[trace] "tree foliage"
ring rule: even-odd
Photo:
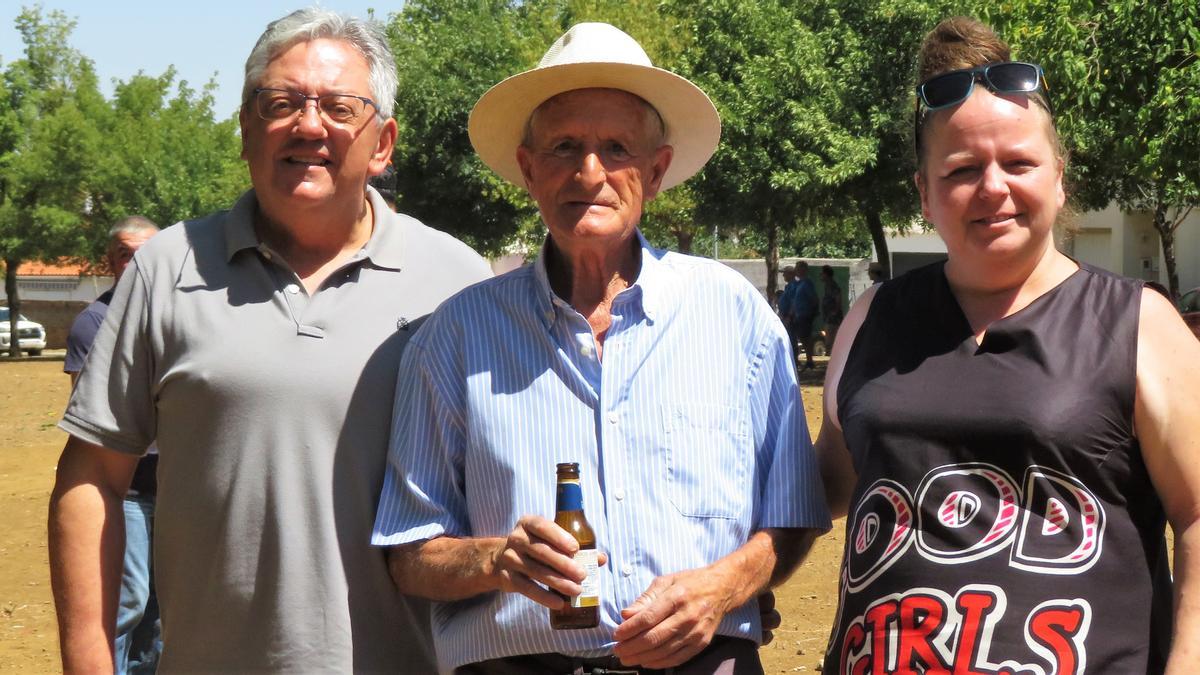
[[[240,146],[236,119],[216,120],[213,111],[213,82],[197,93],[185,81],[175,85],[175,71],[171,68],[158,78],[140,73],[126,81],[117,83],[110,108],[98,124],[102,132],[106,160],[97,167],[91,196],[93,220],[105,225],[131,213],[145,216],[163,226],[228,207],[249,184],[246,167],[239,158]],[[101,236],[91,241],[90,255],[97,255],[106,243]]]
[[[112,221],[137,212],[165,225],[226,206],[249,184],[239,154],[236,119],[217,121],[213,116],[212,82],[199,94],[182,82],[175,88],[173,68],[158,78],[141,74],[118,84],[111,102],[101,95],[92,62],[69,44],[75,22],[60,11],[43,12],[40,7],[23,9],[15,21],[24,45],[23,57],[6,65],[0,78],[0,252],[5,268],[5,282],[12,318],[19,314],[20,299],[16,283],[16,268],[26,260],[49,261],[65,257],[95,262],[100,259]]]
[[[873,155],[875,140],[857,135],[845,116],[848,84],[841,72],[831,66],[826,56],[836,48],[828,34],[815,31],[801,21],[793,5],[777,0],[749,3],[732,0],[717,0],[702,7],[681,1],[667,6],[686,18],[695,42],[684,53],[684,71],[712,97],[722,117],[722,144],[695,184],[701,214],[706,221],[748,226],[762,235],[767,242],[768,295],[773,294],[781,228],[790,228],[801,222],[816,222],[838,186],[864,170]]]
[[[821,216],[826,230],[814,233],[818,244],[837,237],[839,226],[844,232],[848,224],[855,222],[874,244],[881,263],[889,260],[884,228],[906,231],[919,214],[919,199],[911,181],[916,162],[913,147],[914,80],[916,76],[918,48],[924,34],[943,17],[952,13],[951,2],[916,0],[845,0],[835,3],[806,0],[797,4],[799,13],[806,23],[827,36],[829,66],[837,70],[847,89],[841,101],[845,122],[857,137],[871,140],[871,156],[863,170],[840,184],[828,200]]]
[[[1150,3],[1126,0],[1098,3],[1087,0],[1010,0],[1003,8],[987,6],[980,8],[1027,60],[1040,61],[1046,69],[1058,126],[1071,153],[1070,182],[1075,203],[1086,209],[1102,208],[1115,199],[1125,209],[1150,212],[1161,239],[1171,293],[1179,294],[1174,252],[1174,233],[1189,211],[1200,203],[1200,5],[1192,0],[1164,0]]]
[[[467,135],[467,119],[473,104],[485,91],[502,78],[529,67],[519,12],[503,0],[420,0],[406,3],[402,11],[393,16],[387,32],[398,64],[399,85],[395,111],[399,130],[393,161],[399,209],[467,241],[481,251],[496,252],[534,216],[531,204],[522,191],[490,171],[475,155]]]
[[[40,9],[24,9],[15,22],[25,46],[24,57],[7,65],[3,74],[3,97],[0,101],[0,235],[0,256],[4,261],[6,291],[10,308],[10,334],[16,337],[20,300],[16,283],[16,267],[25,260],[50,258],[73,253],[86,241],[84,213],[90,180],[90,170],[98,158],[99,136],[88,121],[104,107],[91,63],[67,43],[75,23],[58,11],[43,16]],[[19,340],[11,340],[10,355],[19,356]]]
[[[1069,172],[1073,201],[1082,208],[1099,208],[1116,199],[1124,208],[1149,211],[1160,233],[1173,290],[1177,286],[1172,249],[1174,230],[1200,198],[1200,5],[1192,1],[1087,0],[787,0],[690,2],[686,0],[412,0],[387,21],[400,79],[396,113],[400,131],[393,159],[400,209],[464,239],[483,252],[534,249],[545,233],[527,192],[487,170],[468,143],[467,120],[473,103],[493,84],[534,66],[550,43],[575,22],[606,20],[640,41],[655,64],[691,78],[709,94],[724,119],[721,146],[701,175],[660,195],[646,208],[641,229],[654,244],[684,250],[754,251],[774,265],[782,250],[809,255],[865,255],[869,237],[886,260],[885,226],[903,229],[914,221],[920,203],[911,185],[913,86],[920,38],[940,19],[959,12],[981,16],[1014,45],[1017,55],[1045,65],[1059,128],[1072,156]],[[23,57],[4,66],[0,84],[0,252],[11,271],[22,260],[75,256],[97,260],[108,224],[125,214],[141,213],[165,225],[224,207],[249,183],[239,155],[236,120],[213,116],[211,83],[198,90],[177,80],[173,70],[117,83],[111,102],[100,94],[91,62],[69,45],[74,22],[61,13],[25,9],[16,21],[24,44]]]

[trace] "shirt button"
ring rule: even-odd
[[[617,424],[619,417],[616,412],[610,412],[607,417],[609,422],[613,424]]]
[[[622,490],[619,489],[614,492],[614,496],[616,500],[620,501],[624,499],[626,493]]]
[[[625,577],[631,576],[633,572],[633,567],[627,563],[621,566],[621,572]]]
[[[291,294],[297,294],[299,291],[299,287],[295,284],[289,284],[285,287],[285,291]]]

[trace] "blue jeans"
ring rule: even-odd
[[[153,579],[151,557],[155,497],[129,495],[123,501],[126,530],[125,554],[114,644],[116,674],[154,673],[162,647],[161,630],[157,600],[153,590]]]

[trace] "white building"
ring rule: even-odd
[[[48,264],[36,262],[24,262],[17,270],[17,285],[19,296],[22,302],[60,302],[89,303],[113,285],[112,277],[105,274],[97,274],[86,266],[63,261],[55,264]],[[7,297],[4,287],[0,287],[0,304],[6,303]]]
[[[1067,234],[1060,244],[1060,249],[1081,262],[1127,276],[1168,285],[1159,234],[1152,227],[1152,214],[1147,212],[1126,213],[1113,205],[1106,209],[1083,214],[1075,231]],[[905,235],[890,233],[888,237],[889,255],[893,276],[946,257],[946,248],[933,229],[923,230],[918,229]],[[1200,286],[1200,210],[1194,210],[1175,232],[1175,257],[1181,292]]]

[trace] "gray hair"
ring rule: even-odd
[[[160,228],[152,220],[140,215],[131,215],[120,219],[113,224],[108,233],[110,240],[116,237],[118,234],[140,232],[146,230],[150,230],[159,231]]]
[[[318,7],[310,7],[295,11],[270,23],[247,58],[242,96],[243,103],[249,99],[254,89],[260,85],[262,76],[269,62],[296,44],[321,39],[339,40],[347,43],[363,56],[369,67],[368,80],[372,98],[377,106],[377,114],[382,120],[392,117],[398,82],[395,62],[382,27],[376,21],[360,19]]]

